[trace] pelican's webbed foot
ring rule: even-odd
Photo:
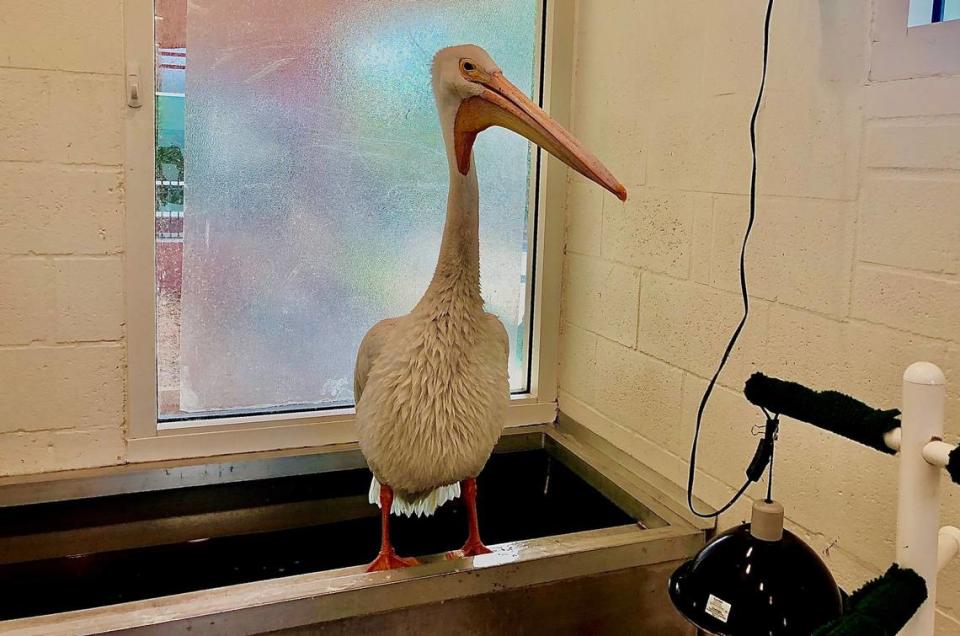
[[[410,558],[399,557],[393,550],[385,552],[381,551],[372,563],[367,567],[367,572],[375,572],[414,566],[421,564],[415,558],[409,557]]]

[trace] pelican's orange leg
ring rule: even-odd
[[[380,552],[373,562],[367,567],[367,572],[372,572],[420,565],[415,558],[401,558],[396,554],[389,537],[389,519],[394,495],[391,487],[381,484],[380,496],[382,540]]]
[[[467,507],[469,531],[468,537],[462,549],[463,557],[472,556],[489,553],[492,551],[485,546],[481,540],[479,532],[476,502],[477,487],[475,478],[469,478],[461,482],[464,500]]]

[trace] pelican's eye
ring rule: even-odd
[[[482,74],[482,72],[476,63],[469,59],[462,59],[460,62],[460,67],[462,75],[468,79],[474,80],[479,79]]]

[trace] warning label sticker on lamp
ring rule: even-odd
[[[732,605],[711,594],[708,597],[705,612],[709,615],[725,623],[727,622]]]

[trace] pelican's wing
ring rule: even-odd
[[[354,402],[359,402],[361,396],[369,374],[384,345],[389,339],[395,328],[398,318],[389,318],[376,323],[365,335],[358,349],[355,367],[354,390]]]
[[[487,313],[486,316],[491,329],[502,346],[507,357],[509,357],[509,338],[505,327],[496,315]]]

